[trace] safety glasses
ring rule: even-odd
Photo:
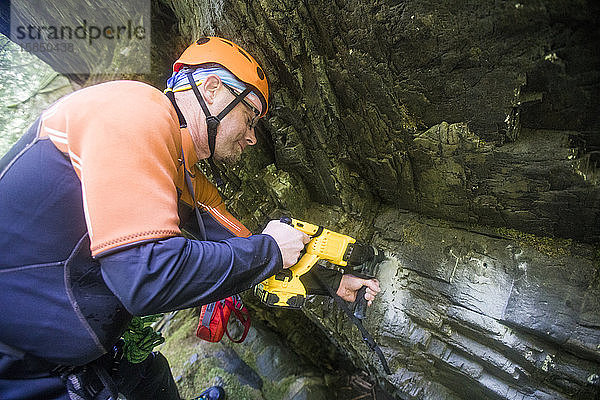
[[[254,115],[251,120],[250,124],[250,128],[254,129],[260,118],[260,112],[251,104],[247,101],[243,99],[240,101],[248,108],[249,108],[253,115]],[[222,83],[230,92],[233,96],[237,97],[240,94],[235,91],[235,89],[226,84]]]

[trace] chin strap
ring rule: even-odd
[[[206,117],[206,121],[210,154],[208,161],[209,164],[217,185],[220,187],[223,183],[217,167],[214,162],[214,155],[216,142],[217,130],[218,126],[224,117],[239,103],[251,92],[251,89],[247,88],[243,91],[227,106],[216,116],[212,116],[193,78],[192,71],[189,71],[186,75],[193,91]]]

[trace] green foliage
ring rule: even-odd
[[[569,256],[571,253],[570,247],[572,246],[572,240],[538,236],[537,235],[521,232],[513,229],[505,228],[497,228],[497,233],[502,236],[516,241],[521,245],[531,247],[542,253],[552,257],[561,256]]]

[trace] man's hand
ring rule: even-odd
[[[368,286],[365,294],[365,298],[370,306],[376,295],[381,291],[378,280],[374,279],[362,279],[349,274],[344,274],[341,279],[339,287],[336,294],[346,301],[355,302],[358,290],[363,286]]]
[[[301,231],[296,229],[289,225],[276,220],[272,220],[266,226],[262,233],[269,235],[277,242],[282,256],[284,268],[288,268],[297,263],[301,252],[306,244],[310,241],[310,237]]]

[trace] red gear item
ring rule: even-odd
[[[245,308],[239,295],[235,295],[224,299],[201,307],[201,312],[198,326],[196,332],[196,336],[210,342],[220,342],[225,332],[230,340],[236,343],[240,343],[244,341],[250,328],[251,321],[248,310]],[[244,331],[240,339],[233,339],[229,333],[227,328],[230,316],[232,311],[244,327]]]

